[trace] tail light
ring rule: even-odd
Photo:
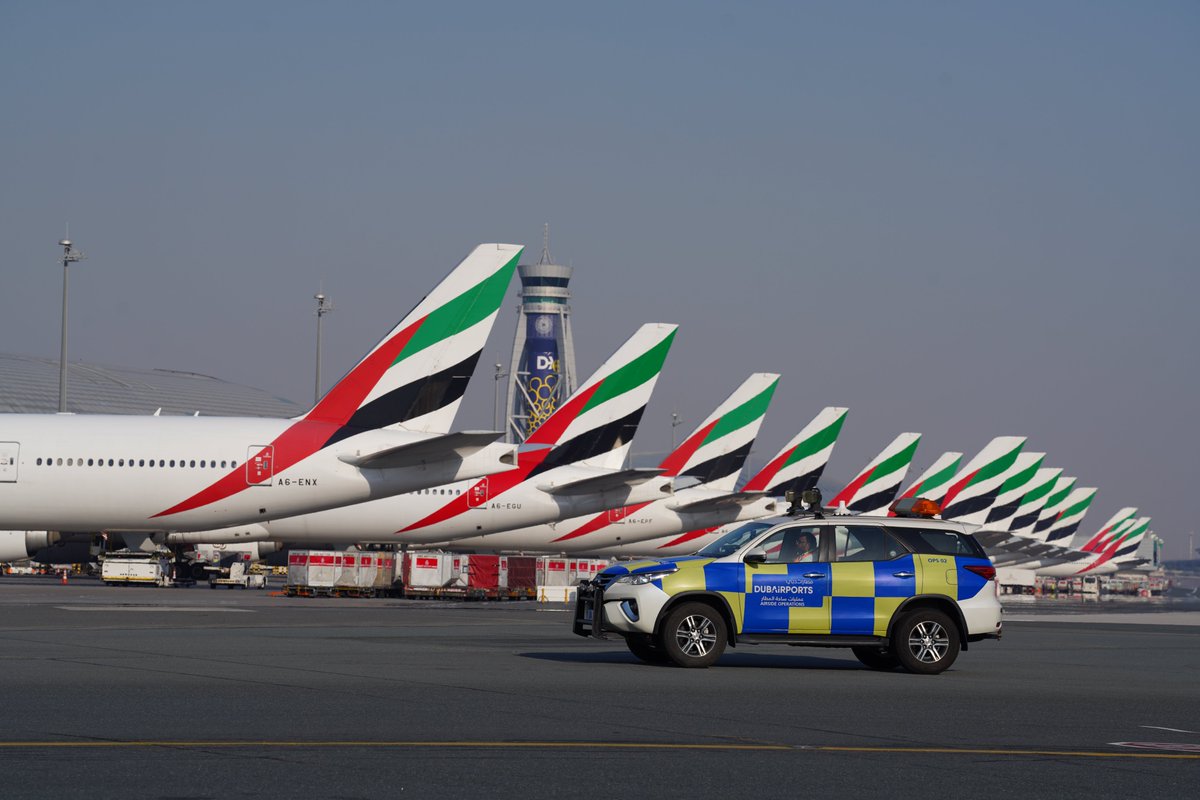
[[[964,565],[965,569],[980,576],[986,580],[994,580],[996,576],[996,567],[990,565]]]

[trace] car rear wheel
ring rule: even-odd
[[[902,618],[893,631],[892,642],[892,653],[906,671],[921,674],[936,674],[946,670],[955,660],[961,647],[958,629],[945,613],[929,609],[915,611]]]
[[[663,625],[661,635],[663,648],[670,661],[681,667],[696,668],[708,667],[722,655],[727,643],[726,626],[719,611],[706,604],[693,602],[683,604],[670,612]]]
[[[853,653],[862,664],[871,669],[885,671],[892,670],[899,666],[899,661],[887,648],[876,646],[857,646],[852,648]]]
[[[626,637],[626,643],[631,653],[645,663],[659,665],[668,663],[669,659],[664,649],[649,634],[631,634]]]

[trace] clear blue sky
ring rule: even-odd
[[[330,379],[348,367],[477,241],[522,241],[537,256],[543,222],[551,222],[553,255],[576,266],[574,317],[581,371],[589,371],[641,321],[679,321],[681,332],[636,449],[666,448],[671,409],[697,422],[750,370],[775,369],[785,374],[754,458],[763,460],[824,404],[852,407],[830,475],[847,479],[899,430],[923,431],[918,469],[948,448],[974,452],[995,434],[1028,434],[1031,447],[1101,492],[1085,525],[1093,527],[1126,502],[1144,508],[1176,557],[1197,521],[1188,514],[1198,473],[1198,292],[1200,6],[1192,2],[643,4],[485,3],[109,2],[7,2],[0,6],[0,348],[18,353],[57,355],[60,279],[55,246],[65,223],[89,259],[72,270],[72,359],[189,369],[260,386],[301,402],[311,398],[314,328],[311,296],[322,283],[338,309],[327,319],[326,364]],[[460,419],[466,427],[491,425],[491,379],[481,371]],[[486,360],[507,353],[514,317],[506,307]]]

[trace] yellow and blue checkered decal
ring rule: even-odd
[[[884,635],[890,617],[903,600],[917,593],[916,571],[912,554],[883,562],[845,562],[748,566],[744,629],[748,633],[779,633],[869,635]]]
[[[921,553],[914,556],[922,573],[921,593],[946,595],[957,600],[971,599],[990,584],[980,575],[966,568],[970,566],[983,567],[993,566],[988,559],[968,556],[951,556]]]
[[[677,570],[651,583],[671,595],[688,591],[706,591],[724,595],[737,620],[740,633],[873,635],[884,636],[893,614],[905,600],[916,595],[943,595],[960,601],[976,596],[988,583],[983,577],[965,569],[969,565],[991,565],[987,559],[925,554],[906,554],[891,560],[762,564],[717,561],[695,557],[637,562],[609,567],[603,572],[614,579],[622,575]]]

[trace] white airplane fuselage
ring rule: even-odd
[[[469,454],[387,469],[360,469],[342,460],[437,437],[432,434],[380,429],[360,432],[324,446],[340,430],[338,425],[316,421],[250,418],[0,414],[0,529],[172,531],[204,529],[260,521],[363,501],[512,468],[512,447],[495,444]]]
[[[608,491],[556,496],[537,487],[595,476],[604,471],[567,465],[556,468],[500,492],[498,486],[489,491],[488,483],[504,484],[508,478],[503,473],[480,481],[466,480],[414,491],[375,501],[221,530],[198,531],[169,537],[167,541],[184,543],[268,540],[290,543],[318,542],[347,543],[429,544],[539,524],[566,517],[597,513],[632,502],[650,501],[670,492],[670,478],[651,478],[645,482]],[[441,512],[445,517],[408,531],[404,529]]]
[[[774,513],[775,501],[765,497],[744,505],[730,505],[699,511],[690,511],[678,507],[710,497],[718,497],[729,493],[694,487],[677,490],[673,497],[658,500],[631,511],[618,507],[600,517],[596,515],[581,516],[543,525],[532,526],[493,535],[481,535],[448,543],[454,548],[496,551],[518,551],[575,554],[592,554],[611,548],[693,530],[768,516]]]

